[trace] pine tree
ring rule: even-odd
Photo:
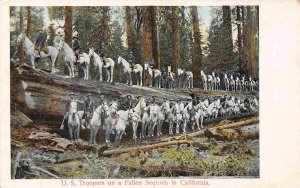
[[[73,23],[72,12],[73,12],[72,7],[68,6],[65,6],[65,25],[64,29],[65,35],[65,41],[70,47],[72,44],[72,21]]]

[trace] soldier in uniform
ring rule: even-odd
[[[106,51],[104,42],[102,42],[101,45],[99,52],[99,56],[102,58],[104,66],[106,65],[107,61],[106,55]]]
[[[133,68],[135,64],[134,63],[134,57],[132,51],[130,51],[128,58],[128,62],[130,63],[130,67]]]
[[[47,37],[47,35],[45,31],[41,29],[40,29],[38,33],[38,35],[35,40],[34,42],[35,46],[35,48],[38,52],[40,57],[40,51],[43,50],[43,49],[45,46],[46,41]]]
[[[80,48],[80,44],[78,40],[78,37],[77,36],[73,36],[72,45],[72,49],[74,50],[76,58],[76,62],[78,62],[79,58]]]
[[[125,99],[122,103],[121,105],[124,109],[128,110],[126,109],[131,109],[133,105],[132,104],[132,96],[131,95],[127,95]]]
[[[94,106],[92,104],[91,95],[92,94],[88,93],[84,101],[84,112],[83,119],[85,119],[86,124],[91,117],[92,111],[94,110]],[[87,128],[87,123],[86,126]]]
[[[69,114],[72,113],[76,113],[78,111],[77,106],[78,108],[78,103],[83,103],[83,102],[76,99],[74,97],[75,94],[72,91],[69,95],[70,99],[67,103],[65,109],[64,117],[62,122],[61,125],[60,129],[64,129],[65,122],[68,117]],[[79,119],[81,119],[80,117]],[[80,123],[81,125],[81,122]]]

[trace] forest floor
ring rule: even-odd
[[[12,162],[14,163],[17,153],[21,154],[20,159],[23,163],[17,168],[15,178],[53,178],[48,174],[25,167],[33,165],[37,166],[61,178],[130,178],[194,176],[211,177],[217,176],[224,177],[259,177],[259,124],[253,124],[225,130],[220,138],[219,132],[211,134],[205,134],[197,136],[186,136],[179,139],[184,140],[192,143],[172,145],[145,151],[141,150],[131,150],[128,152],[114,155],[106,156],[101,155],[101,150],[116,150],[134,147],[140,147],[164,142],[174,140],[177,135],[171,136],[167,134],[167,126],[163,130],[163,136],[158,136],[145,140],[132,141],[130,132],[125,135],[121,143],[113,143],[105,144],[102,130],[100,134],[100,143],[96,145],[88,145],[88,131],[85,129],[81,135],[81,139],[74,141],[69,141],[63,137],[67,134],[65,130],[56,130],[41,122],[37,122],[28,127],[19,127],[12,130],[11,137],[11,152]],[[226,120],[216,122],[205,125],[205,130],[221,125],[248,119],[254,116],[250,116],[242,119]],[[24,161],[29,161],[29,165],[23,165]]]

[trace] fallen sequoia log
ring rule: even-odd
[[[100,94],[104,94],[107,99],[118,98],[125,96],[128,94],[137,95],[142,95],[148,97],[153,96],[173,98],[189,98],[189,95],[180,91],[173,91],[165,89],[159,89],[146,87],[128,86],[126,84],[118,83],[114,83],[100,82],[96,80],[85,80],[78,78],[70,78],[66,76],[54,75],[41,70],[35,70],[25,64],[17,67],[11,67],[11,104],[13,108],[16,108],[24,113],[32,120],[41,119],[50,122],[56,121],[61,121],[65,109],[64,109],[68,99],[68,95],[71,91],[75,93],[75,97],[81,99],[88,93],[92,93],[92,99],[96,99],[100,97]]]
[[[129,153],[141,151],[145,151],[154,149],[162,147],[165,147],[173,145],[188,144],[194,144],[194,142],[189,140],[181,140],[189,137],[193,137],[205,134],[206,131],[214,131],[218,129],[230,129],[248,125],[255,124],[259,122],[259,119],[256,117],[245,120],[243,120],[239,122],[235,122],[210,128],[187,134],[175,137],[170,138],[172,139],[176,139],[172,141],[168,141],[156,144],[144,146],[129,148],[114,150],[107,150],[100,153],[99,154],[103,156],[118,155],[124,153]]]

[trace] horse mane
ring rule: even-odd
[[[65,42],[64,41],[64,46],[66,51],[68,51],[65,53],[70,53],[70,54],[74,55],[74,53],[70,46]]]

